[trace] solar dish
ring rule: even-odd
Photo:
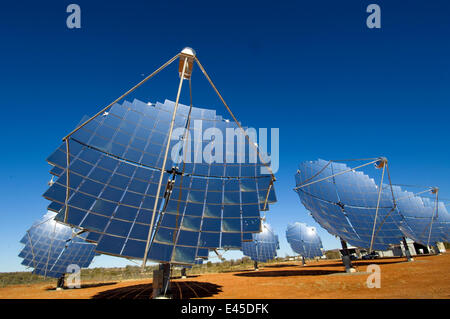
[[[275,178],[271,169],[260,151],[256,140],[236,118],[191,48],[186,48],[180,52],[121,96],[91,117],[86,119],[63,138],[63,144],[47,159],[54,167],[51,171],[57,178],[44,195],[51,202],[48,208],[58,213],[56,219],[68,225],[86,230],[92,234],[87,240],[97,243],[96,251],[106,254],[134,259],[143,259],[142,267],[148,259],[161,263],[159,271],[155,278],[161,278],[162,287],[156,279],[153,292],[154,297],[167,292],[170,274],[170,265],[193,265],[198,258],[206,256],[208,250],[219,248],[226,249],[240,249],[243,242],[252,240],[252,234],[261,231],[260,211],[267,211],[270,204],[276,201],[273,185]],[[179,84],[175,102],[147,103],[137,100],[121,102],[125,97],[179,58]],[[198,66],[231,116],[232,121],[222,118],[213,110],[193,107],[191,79],[194,63]],[[190,106],[179,103],[183,84],[186,79],[189,83]]]
[[[394,192],[396,199],[398,209],[404,218],[400,224],[400,228],[405,235],[416,242],[426,246],[433,245],[437,242],[448,242],[450,231],[450,216],[444,203],[438,200],[437,194],[439,189],[433,188],[425,192],[436,197],[432,198],[421,196],[412,192],[403,190],[398,186],[393,186]]]
[[[33,268],[33,273],[39,275],[50,277],[59,278],[67,272],[67,267],[74,264],[82,268],[88,267],[92,261],[95,255],[95,245],[85,242],[84,238],[87,234],[85,233],[77,236],[72,228],[56,222],[54,218],[56,214],[52,212],[48,212],[27,231],[26,235],[22,238],[21,243],[25,245],[18,257],[23,258],[22,265]]]
[[[373,250],[386,250],[390,244],[398,244],[402,239],[403,235],[399,228],[402,218],[395,206],[389,185],[382,184],[380,188],[372,178],[362,172],[349,167],[344,163],[320,160],[304,162],[299,165],[299,169],[295,177],[296,181],[296,186],[295,190],[298,194],[302,203],[320,225],[333,235],[340,237],[352,245]],[[380,158],[371,161],[361,166],[374,164],[384,171],[384,159]]]
[[[249,242],[242,242],[242,251],[244,255],[250,257],[253,261],[258,262],[266,262],[273,259],[277,256],[277,249],[279,249],[279,244],[278,237],[273,231],[269,224],[263,223],[261,232],[253,234],[253,240]]]
[[[322,248],[322,244],[321,240],[316,231],[315,227],[310,227],[303,223],[295,222],[295,223],[288,225],[286,232],[286,238],[291,247],[294,252],[300,255],[305,258],[311,258],[318,257],[323,255]]]
[[[53,203],[48,208],[59,212],[57,219],[70,225],[91,231],[96,238],[98,252],[130,258],[143,258],[153,211],[162,163],[163,146],[167,141],[169,120],[172,115],[174,102],[168,101],[151,105],[136,100],[115,105],[106,114],[92,121],[71,136],[69,142],[70,164],[69,172],[70,194],[66,212],[66,148],[64,143],[48,158],[48,162],[58,168],[59,177],[43,196]],[[268,204],[276,201],[271,175],[259,174],[261,163],[249,164],[236,163],[238,157],[250,155],[242,154],[235,143],[235,157],[228,163],[186,163],[182,173],[178,163],[168,162],[163,173],[163,185],[171,184],[170,196],[166,196],[164,187],[160,189],[159,198],[165,198],[163,208],[158,213],[155,234],[147,257],[155,261],[185,264],[193,264],[199,249],[228,248],[240,248],[242,241],[251,240],[251,234],[260,230],[260,211],[267,208]],[[191,121],[201,120],[203,127],[214,127],[223,132],[228,128],[237,129],[236,124],[222,120],[211,110],[192,108]],[[188,120],[189,106],[180,105],[174,122],[180,127],[184,127]],[[191,139],[192,150],[202,146],[204,142]],[[172,144],[180,141],[175,139]]]

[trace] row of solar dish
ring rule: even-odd
[[[288,225],[286,232],[286,238],[292,250],[305,258],[311,258],[323,256],[323,249],[321,240],[314,227],[310,227],[303,223],[298,222]],[[249,257],[253,260],[259,262],[266,262],[273,259],[277,256],[277,249],[279,249],[279,242],[278,237],[268,223],[264,223],[262,232],[253,234],[253,241],[243,243],[242,247],[242,251],[244,255]]]
[[[96,245],[85,240],[87,233],[77,235],[75,230],[54,220],[56,213],[49,212],[33,225],[21,241],[24,247],[18,256],[23,258],[22,265],[34,268],[33,273],[44,276],[58,278],[67,272],[68,266],[75,265],[81,268],[89,266],[96,254]],[[306,258],[311,258],[322,255],[322,243],[314,228],[298,222],[287,227],[286,236],[292,250]],[[254,234],[251,242],[243,242],[242,247],[243,254],[258,262],[265,262],[274,259],[277,255],[276,251],[279,247],[278,237],[269,225],[264,222],[262,232]],[[201,264],[203,260],[208,258],[208,250],[205,255],[195,260],[195,264]],[[189,264],[182,267],[191,268]]]
[[[76,236],[72,228],[61,224],[54,221],[55,213],[49,212],[33,225],[21,241],[25,246],[19,255],[24,259],[22,264],[34,268],[35,274],[58,278],[65,273],[69,265],[75,264],[81,267],[88,267],[95,254],[95,245],[85,241],[86,233]],[[314,228],[298,222],[287,227],[286,236],[293,251],[306,258],[311,258],[322,255],[322,243]],[[264,223],[262,232],[253,235],[253,241],[242,243],[242,250],[243,254],[258,262],[265,262],[276,257],[276,251],[279,247],[278,237],[273,231],[269,224]],[[208,253],[202,258],[197,258],[194,264],[201,264],[204,258],[208,257]]]
[[[25,246],[19,255],[24,259],[22,264],[34,268],[34,273],[43,276],[59,278],[65,273],[69,265],[74,264],[80,267],[88,267],[95,255],[95,245],[84,241],[86,234],[75,236],[73,229],[63,225],[54,221],[55,214],[49,211],[44,217],[33,225],[21,241]],[[311,258],[322,255],[322,246],[321,241],[313,227],[309,227],[304,224],[298,222],[288,226],[286,233],[287,239],[293,251],[307,258]],[[262,232],[253,235],[253,240],[250,242],[243,242],[242,249],[243,254],[258,262],[265,262],[274,259],[277,255],[276,251],[279,247],[278,237],[273,231],[269,224],[264,223]],[[196,258],[195,264],[201,264],[204,258]]]
[[[379,187],[374,180],[362,172],[351,169],[346,164],[320,160],[304,162],[299,165],[299,169],[295,177],[296,181],[296,190],[302,203],[318,223],[330,233],[341,238],[355,246],[369,249],[373,232],[374,234],[373,250],[385,250],[392,244],[399,244],[404,236],[424,245],[432,244],[443,241],[449,241],[450,216],[443,202],[437,202],[438,211],[436,211],[436,202],[429,198],[420,196],[404,191],[398,186],[382,185],[379,206],[377,210]],[[375,233],[373,226],[376,217]]]
[[[88,268],[95,256],[99,255],[96,251],[96,244],[87,239],[89,233],[83,233],[78,230],[55,221],[55,212],[48,211],[41,219],[35,222],[20,241],[24,246],[20,252],[19,257],[23,258],[21,264],[27,267],[33,268],[33,273],[37,275],[48,277],[59,278],[67,272],[76,271],[76,267],[83,268]],[[204,256],[199,256],[193,264],[202,264],[204,259],[208,259],[208,250]]]
[[[207,257],[210,249],[221,248],[241,249],[243,242],[252,240],[252,234],[261,231],[260,211],[276,201],[271,175],[261,173],[261,163],[235,163],[244,154],[254,147],[244,138],[245,148],[232,145],[235,153],[234,161],[210,164],[206,162],[179,164],[169,159],[164,171],[156,214],[153,218],[153,212],[170,122],[175,104],[170,101],[153,105],[134,100],[115,105],[106,113],[92,121],[72,135],[69,140],[69,169],[67,174],[67,154],[65,142],[47,159],[52,166],[51,172],[56,179],[43,196],[51,201],[47,209],[58,213],[55,219],[59,222],[89,232],[85,240],[96,243],[96,252],[129,258],[144,258],[151,220],[154,220],[154,233],[147,256],[150,260],[175,264],[194,264],[196,259]],[[193,108],[190,117],[191,129],[202,125],[202,130],[213,127],[226,134],[227,127],[236,131],[237,125],[223,119],[212,110]],[[189,106],[179,105],[175,119],[175,127],[182,128],[186,126]],[[164,210],[161,206],[168,182],[173,180],[170,197],[164,199]],[[67,175],[69,176],[69,197],[66,208],[66,195]],[[171,141],[171,147],[180,142],[180,135]],[[202,146],[193,138],[192,150]],[[178,172],[172,175],[174,166]],[[201,120],[201,125],[193,121]]]

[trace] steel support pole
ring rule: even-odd
[[[340,239],[343,253],[342,254],[342,260],[345,267],[346,272],[349,273],[355,272],[355,270],[352,266],[352,265],[349,252],[348,249],[347,244],[341,237]]]
[[[160,177],[155,197],[155,201],[153,209],[151,221],[143,259],[142,267],[144,270],[147,261],[150,244],[152,239],[154,222],[158,207],[159,196],[164,174],[169,148],[175,120],[181,91],[187,64],[188,59],[187,56],[184,60],[184,64],[182,72],[180,76],[180,80],[174,109],[169,130],[168,136],[163,163],[161,169]]]
[[[170,267],[171,267],[169,263],[161,263],[158,270],[154,270],[153,275],[153,280],[152,285],[153,289],[152,294],[152,298],[155,299],[161,298],[163,299],[170,295]]]
[[[64,289],[65,279],[65,274],[63,274],[59,279],[58,277],[56,289],[59,290],[60,290]]]

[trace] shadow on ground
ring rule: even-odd
[[[113,285],[117,283],[118,282],[108,282],[104,283],[96,283],[86,284],[82,284],[80,288],[72,288],[75,289],[83,289],[99,287]],[[47,291],[56,290],[56,287],[49,287],[51,288],[46,288]],[[66,290],[73,289],[66,286],[63,288]]]
[[[171,294],[173,299],[186,299],[197,298],[210,297],[222,291],[222,286],[205,282],[189,281],[171,281]],[[152,295],[152,283],[148,284],[142,284],[112,289],[101,292],[94,296],[93,299],[150,299]]]
[[[264,265],[261,267],[266,268],[275,268],[292,267],[298,266],[301,264],[282,264],[278,265]]]
[[[287,270],[265,271],[259,271],[240,273],[235,274],[235,276],[254,277],[275,277],[298,276],[307,276],[326,275],[340,273],[345,273],[345,270],[313,270],[304,268],[306,269],[294,270]]]
[[[403,259],[379,260],[375,259],[367,260],[353,260],[352,263],[353,266],[362,266],[372,264],[382,265],[389,264],[403,263],[407,262],[406,259],[402,258]],[[307,263],[306,267],[310,268],[317,267],[343,267],[343,263],[341,262],[337,262],[335,263],[325,264],[321,264]],[[302,267],[301,265],[298,266]]]

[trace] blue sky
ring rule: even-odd
[[[300,1],[244,3],[240,1],[215,2],[141,1],[25,1],[2,4],[0,15],[0,71],[2,122],[0,129],[2,152],[0,159],[0,189],[2,200],[0,219],[0,271],[22,270],[18,253],[21,248],[19,241],[28,227],[45,213],[47,202],[42,196],[50,177],[45,159],[86,113],[92,115],[186,46],[191,46],[240,121],[249,127],[280,127],[280,168],[275,186],[279,202],[266,215],[281,240],[280,256],[290,252],[284,234],[288,222],[301,221],[317,227],[327,249],[338,247],[338,242],[311,219],[293,191],[295,173],[298,162],[318,158],[330,159],[383,156],[389,157],[393,183],[441,186],[441,196],[450,198],[450,151],[449,147],[450,29],[448,1],[360,1]],[[175,68],[171,68],[144,86],[133,97],[154,101],[175,100],[177,80]],[[224,116],[226,111],[207,84],[197,68],[193,76],[194,105],[213,108]],[[74,2],[81,6],[81,29],[67,29],[66,24],[66,6]],[[367,29],[366,24],[366,6],[375,2],[381,6],[381,29]],[[115,266],[127,264],[124,260],[102,256],[95,261],[94,266]]]

